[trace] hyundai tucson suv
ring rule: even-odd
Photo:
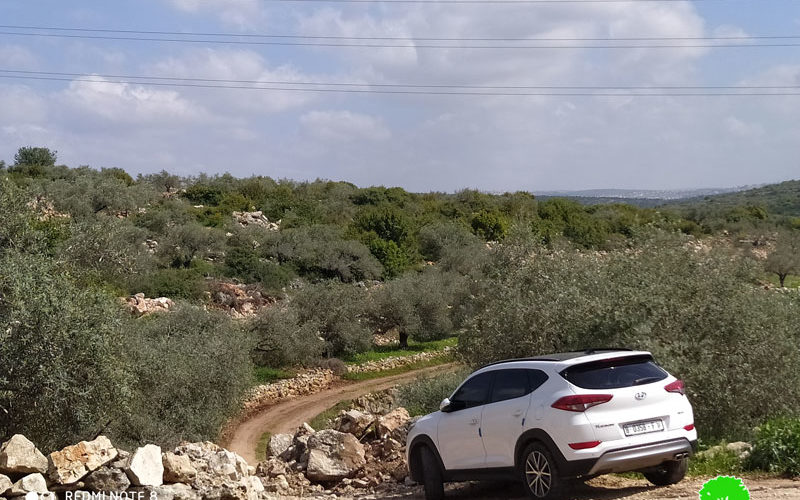
[[[600,474],[639,471],[653,484],[664,485],[680,482],[686,473],[688,458],[696,448],[697,438],[692,408],[685,394],[684,384],[659,366],[649,352],[618,349],[593,349],[492,363],[474,372],[440,406],[440,410],[420,418],[408,433],[406,451],[411,477],[423,485],[426,499],[435,500],[444,497],[443,482],[488,479],[513,479],[523,481],[529,498],[546,499],[560,498],[569,480],[591,478]]]

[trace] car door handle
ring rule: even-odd
[[[522,414],[523,413],[521,409],[519,410],[517,410],[511,414],[515,417],[520,417]]]
[[[470,425],[477,425],[479,423],[479,419],[478,418],[474,418],[470,421]]]

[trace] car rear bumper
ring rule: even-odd
[[[588,472],[588,475],[595,475],[619,472],[626,472],[644,469],[660,465],[665,462],[691,456],[696,445],[685,438],[676,439],[621,449],[609,451],[600,456]]]

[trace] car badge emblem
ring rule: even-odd
[[[645,399],[647,395],[646,392],[639,392],[635,394],[635,399],[640,401]]]

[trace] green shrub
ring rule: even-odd
[[[483,210],[472,217],[471,224],[472,228],[476,235],[487,241],[500,241],[504,239],[508,231],[510,223],[506,217],[498,211]]]
[[[692,457],[689,461],[689,467],[688,474],[694,476],[712,476],[740,474],[743,470],[743,462],[739,457],[736,452],[725,448],[727,443],[723,441],[717,445],[721,448],[712,453],[707,450],[703,450]]]
[[[338,279],[345,282],[379,279],[383,270],[380,263],[361,242],[343,239],[338,230],[331,226],[316,225],[284,230],[274,237],[264,242],[264,255],[280,263],[293,266],[301,275],[316,279]]]
[[[410,383],[398,387],[398,404],[406,408],[412,416],[426,414],[438,410],[440,404],[443,399],[450,396],[470,372],[467,368],[456,371],[443,373],[435,376],[421,377]]]
[[[300,324],[312,323],[317,325],[318,332],[325,342],[324,356],[329,357],[343,357],[368,350],[372,343],[372,330],[368,327],[365,315],[366,311],[366,289],[349,284],[343,284],[332,281],[308,286],[298,292],[289,306],[296,312]]]
[[[124,336],[120,328],[121,312],[114,297],[76,283],[66,268],[40,256],[23,255],[13,252],[0,257],[0,382],[0,437],[22,432],[43,449],[57,449],[84,439],[90,439],[110,421],[115,421],[127,412],[132,380],[126,370],[126,352],[120,348]]]
[[[183,440],[194,441],[214,439],[227,418],[238,409],[244,390],[252,384],[253,370],[250,360],[252,345],[251,337],[233,320],[221,313],[209,313],[200,308],[182,305],[174,311],[130,321],[126,324],[125,347],[135,383],[129,412],[111,426],[116,440],[125,445],[152,442],[171,447]]]
[[[749,468],[759,469],[783,474],[789,476],[796,477],[800,476],[800,418],[778,418],[766,422],[757,428],[752,452],[746,464]]]
[[[251,327],[256,343],[254,351],[254,361],[258,366],[286,367],[306,364],[322,355],[325,348],[325,342],[319,338],[318,325],[312,321],[300,322],[297,313],[291,309],[275,308],[264,309],[254,320]]]
[[[201,299],[206,288],[205,281],[202,275],[194,269],[180,269],[168,268],[141,275],[132,280],[130,287],[132,293],[144,293],[146,297],[167,297],[173,299],[183,299],[196,300]]]

